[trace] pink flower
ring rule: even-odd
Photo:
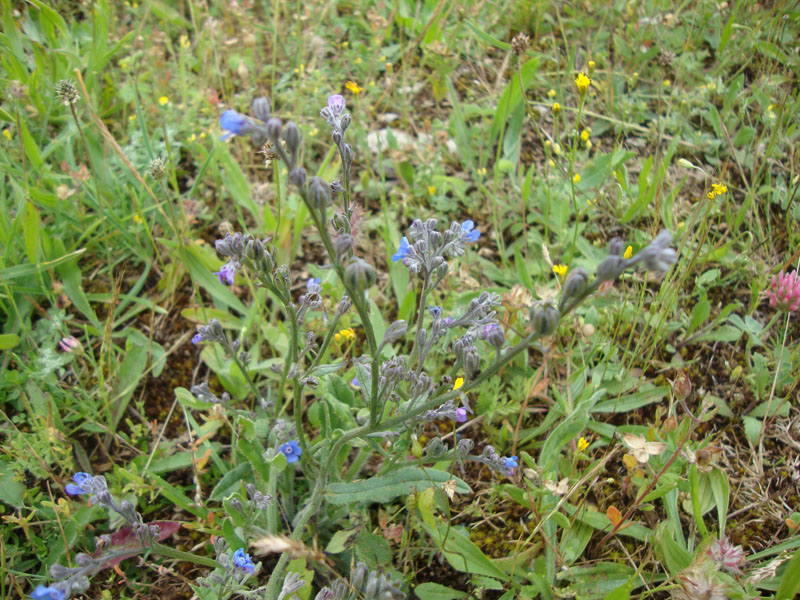
[[[62,338],[59,342],[59,349],[64,352],[69,353],[79,353],[82,349],[82,345],[80,341],[76,338],[72,336]]]
[[[721,539],[714,542],[707,551],[709,555],[717,566],[722,566],[733,572],[741,573],[739,566],[745,561],[745,555],[741,546],[734,546],[726,536]]]
[[[792,312],[800,309],[800,277],[796,270],[789,273],[782,271],[778,275],[773,277],[770,288],[766,292],[770,305],[784,311]]]

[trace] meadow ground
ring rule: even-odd
[[[47,598],[366,598],[791,599],[800,588],[800,403],[800,278],[799,140],[800,8],[793,2],[735,2],[356,1],[13,2],[2,0],[0,140],[0,349],[0,515],[0,596]]]

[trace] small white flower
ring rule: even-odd
[[[644,436],[639,436],[625,432],[623,439],[626,445],[631,449],[631,453],[637,461],[643,464],[648,463],[650,456],[661,454],[666,448],[666,444],[661,442],[647,442]]]

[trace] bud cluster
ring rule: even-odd
[[[428,289],[435,287],[450,270],[446,258],[458,257],[465,253],[467,243],[476,242],[481,234],[479,230],[475,229],[473,222],[468,220],[462,223],[453,222],[450,227],[443,232],[436,230],[437,219],[430,219],[423,221],[418,219],[413,221],[409,229],[409,237],[402,236],[398,250],[392,257],[393,262],[401,261],[413,273],[422,275],[428,284]]]
[[[351,573],[349,582],[339,580],[327,587],[322,588],[315,596],[315,600],[350,600],[354,598],[364,598],[364,600],[403,600],[409,596],[383,572],[370,570],[364,562],[359,562]]]

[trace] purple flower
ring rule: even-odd
[[[352,387],[356,389],[360,389],[360,385],[358,380],[355,376],[351,381],[350,383]]]
[[[408,255],[410,251],[410,247],[408,239],[406,236],[402,236],[400,242],[399,247],[396,253],[392,255],[392,261],[396,262],[403,259]]]
[[[280,446],[279,451],[285,455],[288,463],[294,463],[298,461],[302,451],[301,447],[296,440],[290,440],[290,441]]]
[[[203,336],[199,333],[197,333],[192,337],[191,341],[194,345],[201,343],[203,340]]]
[[[429,306],[429,312],[432,318],[434,319],[438,319],[441,317],[442,311],[442,307],[440,306]]]
[[[800,276],[796,270],[789,273],[782,271],[778,275],[773,277],[771,283],[771,289],[767,290],[766,294],[769,299],[770,306],[777,307],[781,310],[789,312],[793,312],[800,308]]]
[[[64,600],[66,596],[65,591],[55,588],[55,587],[39,585],[30,595],[31,598],[35,600]]]
[[[250,556],[241,548],[234,552],[233,558],[234,566],[239,569],[249,574],[254,574],[255,566]]]
[[[74,483],[70,483],[66,485],[66,492],[71,495],[89,494],[93,492],[92,486],[93,476],[83,472],[78,472],[73,477]]]
[[[227,130],[227,133],[221,136],[219,140],[225,140],[241,133],[248,123],[248,118],[245,116],[233,110],[226,110],[220,117],[220,124],[223,130]]]
[[[319,286],[321,282],[321,278],[309,278],[307,281],[307,290],[311,291],[313,285],[314,286]]]
[[[467,242],[476,242],[480,238],[481,232],[475,228],[474,224],[472,220],[467,220],[462,223],[461,226],[462,233],[464,234],[464,240]]]
[[[344,112],[346,106],[345,99],[342,95],[336,94],[328,96],[327,106],[335,116]]]
[[[467,422],[467,412],[466,408],[460,407],[455,410],[456,415],[455,416],[455,421],[461,423]]]
[[[214,274],[218,276],[220,283],[224,284],[226,283],[232,285],[235,279],[236,268],[233,262],[229,261],[222,266],[219,271],[214,273]]]

